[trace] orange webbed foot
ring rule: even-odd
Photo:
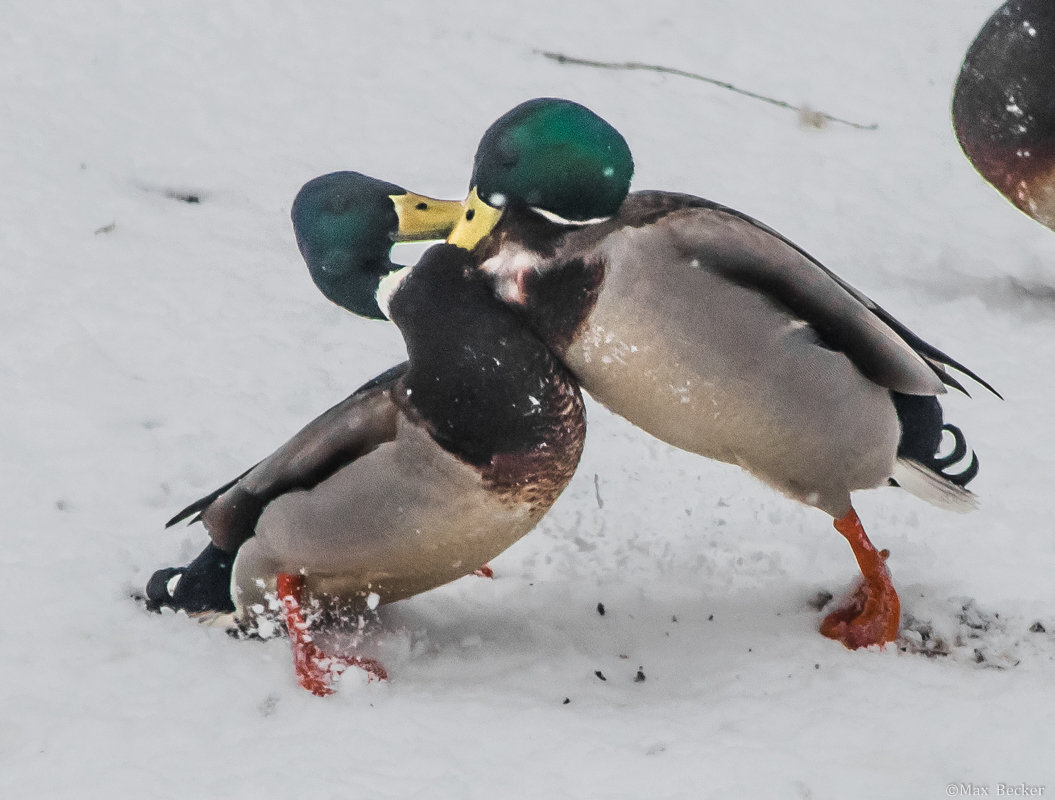
[[[489,564],[484,564],[483,566],[475,570],[473,574],[478,577],[493,579],[495,574]]]
[[[855,511],[851,508],[847,515],[835,521],[834,526],[850,543],[862,573],[861,579],[847,602],[824,619],[820,628],[822,635],[839,641],[848,648],[855,649],[876,645],[882,646],[897,639],[900,620],[900,602],[885,562],[889,554],[886,550],[879,552],[870,542]]]
[[[291,644],[296,674],[299,685],[316,696],[326,696],[335,692],[331,685],[332,679],[345,671],[348,667],[355,666],[366,670],[372,678],[387,680],[387,673],[381,664],[375,660],[367,658],[328,656],[314,644],[301,608],[302,576],[280,573],[277,577],[278,596],[281,603]]]

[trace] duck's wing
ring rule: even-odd
[[[712,202],[681,194],[681,203],[672,203],[669,196],[659,203],[667,212],[656,224],[669,225],[698,267],[712,270],[729,281],[760,292],[810,325],[827,345],[846,354],[866,377],[882,386],[906,394],[934,395],[944,393],[946,384],[965,391],[945,367],[952,367],[997,394],[987,382],[940,350],[925,342],[872,300],[844,281],[791,241],[768,226],[744,214]]]
[[[969,394],[957,380],[949,374],[946,368],[950,367],[967,376],[998,397],[1002,397],[996,389],[973,371],[941,350],[926,342],[874,301],[838,276],[803,249],[770,227],[746,215],[731,209],[716,206],[726,212],[737,217],[778,239],[823,272],[890,328],[910,347],[927,362],[943,383],[957,389],[965,394]]]
[[[221,495],[233,486],[260,463],[259,461],[257,465],[255,465],[227,483],[183,509],[165,524],[166,528],[171,527],[183,521],[192,515],[197,514],[207,507]],[[200,514],[190,522],[195,522],[200,521]]]
[[[395,437],[399,408],[393,400],[390,390],[406,372],[408,365],[403,363],[374,378],[347,398],[312,421],[273,453],[238,477],[187,507],[166,524],[171,526],[196,514],[192,522],[201,520],[209,531],[214,543],[226,552],[234,552],[253,535],[257,520],[269,502],[286,492],[311,488],[335,473],[339,469]]]

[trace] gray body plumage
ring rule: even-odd
[[[383,603],[402,599],[467,575],[509,547],[534,526],[549,505],[527,502],[510,493],[495,493],[482,472],[436,446],[428,432],[391,397],[399,388],[390,385],[359,396],[328,423],[334,429],[382,441],[311,488],[286,492],[266,505],[257,523],[254,536],[239,549],[235,562],[232,597],[243,616],[274,590],[274,576],[281,572],[303,572],[306,594],[337,597],[360,610],[371,592]],[[311,440],[311,430],[289,444],[319,455],[328,443]],[[275,481],[267,460],[244,477],[248,483]],[[283,466],[310,471],[311,464],[286,462]]]
[[[473,466],[437,445],[426,424],[407,401],[407,391],[400,376],[363,391],[359,391],[309,424],[278,450],[235,481],[206,505],[200,516],[218,546],[236,550],[231,590],[238,618],[245,624],[267,607],[266,598],[274,595],[277,573],[303,574],[305,599],[355,612],[365,608],[372,593],[380,604],[396,601],[444,584],[475,571],[531,530],[560,494],[576,467],[584,438],[581,398],[571,382],[565,386],[566,410],[561,444],[539,442],[531,451],[506,456],[500,465]],[[235,518],[255,503],[261,508],[249,531],[240,531]]]
[[[896,473],[900,426],[890,392],[929,395],[944,393],[941,364],[926,358],[876,312],[874,304],[773,231],[735,212],[686,196],[649,192],[632,194],[614,220],[569,231],[553,242],[552,251],[527,247],[511,228],[498,227],[481,262],[505,301],[524,307],[542,336],[552,344],[585,390],[617,414],[672,445],[744,468],[786,494],[840,518],[850,510],[850,491],[883,485]],[[570,266],[588,276],[578,324],[556,337],[541,309],[554,300],[544,296],[547,276]]]

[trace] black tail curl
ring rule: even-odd
[[[972,449],[970,463],[960,472],[953,473],[947,472],[946,468],[957,464],[966,456],[968,449],[966,440],[960,428],[949,423],[944,423],[941,430],[950,433],[954,439],[954,449],[946,456],[935,456],[929,465],[937,473],[957,486],[964,487],[977,476],[979,469],[979,460]]]
[[[956,486],[965,487],[979,473],[979,460],[972,450],[970,463],[960,471],[953,471],[949,469],[961,463],[968,453],[968,447],[965,436],[957,426],[944,422],[940,404],[936,397],[909,395],[890,392],[902,430],[897,455],[921,464]],[[945,455],[938,455],[945,432],[953,437],[953,449]]]

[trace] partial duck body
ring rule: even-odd
[[[915,334],[792,242],[750,217],[699,197],[663,192],[628,192],[634,164],[625,139],[609,124],[584,106],[557,98],[537,98],[508,111],[486,131],[478,147],[463,214],[447,240],[472,252],[500,298],[517,310],[596,399],[648,432],[683,449],[739,465],[789,496],[830,513],[854,551],[864,579],[848,605],[824,619],[821,632],[853,648],[889,642],[897,636],[900,605],[882,554],[868,539],[850,501],[851,492],[895,482],[927,500],[962,511],[973,506],[973,495],[963,487],[978,470],[974,459],[958,474],[937,451],[944,431],[953,434],[956,454],[968,449],[959,430],[944,423],[936,397],[957,383],[949,367],[981,379]]]

